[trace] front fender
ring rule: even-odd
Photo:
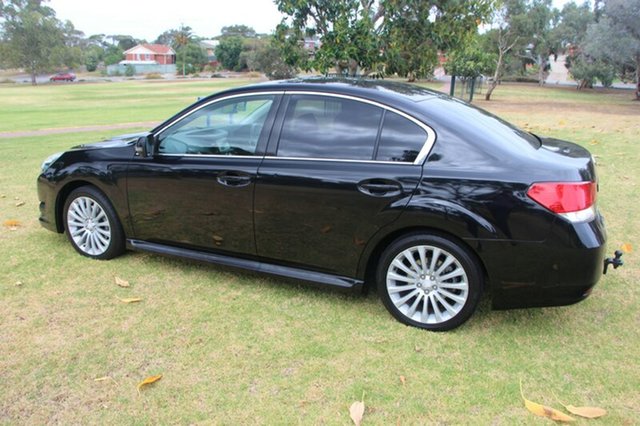
[[[104,193],[111,202],[121,222],[126,235],[131,235],[128,204],[126,192],[126,178],[129,152],[123,152],[122,161],[115,161],[111,159],[104,161],[81,158],[90,156],[87,151],[69,151],[47,170],[38,177],[38,191],[40,199],[41,213],[41,222],[55,220],[55,227],[50,224],[46,227],[50,229],[55,228],[58,232],[62,232],[64,228],[62,222],[62,211],[67,195],[76,188],[85,185],[90,185],[94,186]]]

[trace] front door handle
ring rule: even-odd
[[[251,175],[245,173],[232,171],[226,171],[221,173],[217,177],[217,182],[225,186],[232,187],[241,187],[248,186],[252,180]]]
[[[400,183],[394,180],[382,179],[367,179],[358,183],[357,187],[360,192],[366,195],[377,197],[390,197],[400,195],[402,192],[402,187]]]

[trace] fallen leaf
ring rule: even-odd
[[[25,202],[24,201],[20,201],[16,203],[15,206],[18,207],[25,205]]]
[[[594,141],[593,139],[590,143],[590,145],[595,145],[599,144],[599,141],[594,139]]]
[[[626,243],[621,246],[622,251],[626,253],[631,253],[633,249],[632,244],[628,243]]]
[[[399,378],[401,383],[402,383],[402,384],[404,387],[406,383],[406,379],[404,375],[403,377],[402,374]]]
[[[130,303],[135,303],[140,302],[144,299],[140,298],[118,298],[121,302],[129,304]]]
[[[143,387],[151,384],[156,382],[162,378],[162,375],[157,375],[153,376],[150,376],[146,378],[141,382],[137,385],[138,394],[140,391]]]
[[[607,411],[601,408],[597,407],[587,407],[589,406],[581,407],[577,407],[569,405],[564,406],[566,410],[575,415],[582,417],[593,419],[601,417],[607,414]]]
[[[360,426],[363,418],[364,414],[365,407],[363,402],[361,401],[355,401],[351,406],[349,410],[350,414],[350,416],[356,426]]]
[[[3,225],[11,229],[14,229],[21,225],[20,221],[19,221],[15,219],[8,219],[3,222]]]
[[[568,411],[573,414],[582,417],[593,419],[601,417],[607,414],[607,411],[601,408],[597,407],[591,407],[585,406],[581,407],[577,407],[570,405],[566,405],[560,401],[558,397],[554,394],[555,399]]]
[[[551,407],[545,406],[528,400],[524,396],[522,389],[522,379],[520,385],[521,396],[525,404],[525,407],[532,413],[536,415],[541,417],[545,417],[555,421],[564,422],[571,422],[576,420],[572,417],[567,415]]]
[[[422,348],[421,348],[416,345],[415,347],[414,345],[414,350],[417,354],[418,353],[422,352]]]
[[[15,286],[19,287],[23,285],[24,284],[20,281],[17,281],[15,284]]]
[[[115,283],[120,287],[127,288],[131,287],[130,286],[129,282],[119,278],[120,277],[115,277]]]

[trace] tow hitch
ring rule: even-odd
[[[624,263],[622,259],[621,258],[623,254],[620,250],[616,250],[614,254],[614,258],[606,258],[604,261],[604,267],[603,274],[606,274],[609,265],[613,265],[613,268],[616,269],[619,267],[624,265]]]

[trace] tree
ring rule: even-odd
[[[488,15],[492,0],[463,0],[457,1],[439,0],[315,0],[304,2],[293,0],[275,0],[279,10],[286,16],[276,30],[276,36],[281,46],[287,63],[298,65],[306,69],[314,68],[323,72],[334,66],[340,74],[346,69],[352,76],[359,70],[364,74],[387,67],[385,72],[396,72],[411,79],[430,74],[437,63],[438,50],[442,50],[465,43],[467,38],[475,32],[480,22]],[[302,53],[297,48],[305,37],[320,37],[321,45],[311,57]]]
[[[600,80],[605,87],[611,85],[614,75],[614,68],[605,61],[593,58],[585,52],[583,48],[589,25],[595,22],[596,15],[590,8],[588,3],[579,6],[572,2],[564,5],[560,15],[560,20],[554,31],[557,37],[561,49],[567,53],[565,64],[573,77],[578,83],[578,90],[588,87],[592,87],[596,80]]]
[[[380,24],[384,15],[384,8],[379,1],[373,0],[366,1],[350,0],[313,0],[306,2],[299,2],[295,0],[274,0],[280,12],[286,15],[276,30],[276,39],[280,44],[287,63],[291,65],[298,65],[305,69],[314,68],[324,73],[330,68],[335,66],[340,74],[348,68],[350,75],[355,75],[359,67],[365,70],[373,68],[380,58]],[[298,49],[305,37],[319,37],[322,43],[312,58]]]
[[[122,51],[126,51],[134,47],[140,43],[145,41],[143,40],[139,40],[129,35],[110,35],[106,38],[110,38],[112,41],[111,45],[117,45]]]
[[[222,39],[215,50],[215,54],[218,60],[225,69],[232,70],[239,70],[240,64],[240,55],[243,49],[243,42],[241,38],[236,36],[230,36]]]
[[[505,63],[505,58],[514,47],[518,41],[518,36],[514,36],[509,28],[500,27],[491,31],[493,32],[486,35],[496,40],[493,44],[494,48],[493,50],[498,52],[495,56],[495,63],[493,75],[486,92],[485,96],[485,100],[489,101],[493,92],[502,78],[504,73]]]
[[[296,68],[286,63],[281,54],[279,46],[274,38],[265,43],[259,46],[255,53],[255,68],[265,73],[268,78],[272,80],[286,79],[295,77],[297,70]]]
[[[124,51],[117,45],[109,45],[104,52],[103,60],[105,65],[111,65],[119,63],[123,58]]]
[[[524,13],[512,18],[518,30],[517,34],[521,36],[526,45],[521,46],[518,52],[519,56],[526,61],[537,65],[538,69],[538,84],[543,85],[545,81],[547,72],[549,68],[549,55],[556,54],[559,49],[559,42],[556,33],[553,31],[558,21],[559,11],[552,7],[551,0],[532,0],[526,3]]]
[[[450,52],[445,63],[445,69],[447,73],[466,80],[476,78],[483,74],[493,72],[496,65],[493,56],[480,47],[477,42],[473,42],[457,50]]]
[[[640,0],[606,0],[604,6],[601,17],[597,23],[591,25],[588,29],[584,48],[585,52],[595,59],[615,64],[620,68],[631,65],[635,70],[635,80],[636,86],[635,99],[640,101],[640,25]]]
[[[188,51],[187,47],[190,43],[192,39],[192,31],[190,27],[181,24],[180,28],[177,31],[174,36],[174,39],[178,56],[182,55],[182,75],[185,76],[186,74],[186,66],[187,62],[186,57]]]
[[[257,37],[256,31],[251,27],[244,25],[232,25],[230,26],[226,26],[222,27],[221,32],[220,38],[230,37],[253,38]]]
[[[1,10],[3,19],[0,32],[1,58],[10,66],[27,70],[31,75],[32,84],[36,85],[36,77],[38,73],[47,72],[59,66],[65,65],[70,66],[74,65],[76,58],[74,54],[68,54],[68,48],[65,44],[67,36],[64,24],[56,18],[54,10],[43,4],[43,0],[9,0],[4,3]]]
[[[176,42],[176,39],[180,32],[178,29],[171,29],[163,32],[155,39],[154,43],[159,44],[171,46],[175,50],[178,46]]]
[[[509,12],[508,5],[503,3],[496,8],[493,17],[493,24],[495,27],[481,36],[481,40],[487,48],[487,52],[491,50],[498,53],[495,57],[495,64],[493,76],[485,95],[485,100],[489,101],[493,92],[502,78],[505,70],[505,58],[519,41],[519,37],[511,27],[509,20]]]
[[[389,0],[383,3],[385,20],[383,25],[385,60],[389,72],[405,76],[410,80],[431,75],[438,62],[438,53],[456,49],[461,50],[472,40],[477,31],[478,25],[487,19],[492,9],[492,2],[488,0],[459,1],[437,0],[420,1],[414,0]]]
[[[202,67],[207,63],[207,58],[204,51],[200,46],[198,42],[192,40],[185,46],[179,47],[177,54],[178,54],[177,67],[183,69],[183,75],[192,74],[201,71]]]

